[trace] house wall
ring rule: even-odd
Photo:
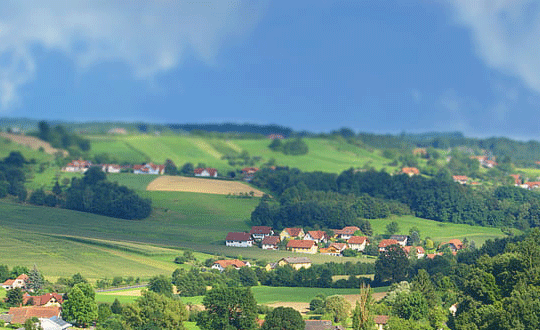
[[[271,250],[276,250],[277,248],[277,246],[265,244],[263,246],[262,244],[262,249]]]
[[[290,248],[292,252],[302,253],[306,253],[313,254],[317,253],[318,248],[316,245],[311,248],[307,249],[308,248]]]
[[[241,247],[251,247],[253,243],[253,241],[226,241],[226,246]]]

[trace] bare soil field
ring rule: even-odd
[[[243,183],[234,181],[228,181],[209,179],[184,177],[178,176],[160,176],[149,184],[146,189],[149,191],[170,191],[189,192],[215,194],[228,195],[230,194],[235,195],[244,194],[253,192],[255,197],[262,197],[263,192]]]
[[[302,314],[307,314],[309,311],[309,303],[301,302],[275,302],[277,303],[267,304],[267,305],[273,308],[280,307],[290,307],[296,310]],[[354,294],[352,295],[344,295],[344,298],[352,304],[350,305],[354,308],[357,300],[359,299],[360,295]],[[386,292],[382,292],[378,293],[373,293],[372,296],[375,301],[378,301],[382,299],[386,296]]]
[[[15,134],[5,133],[0,133],[0,137],[1,136],[10,140],[18,144],[24,145],[32,149],[37,150],[42,147],[44,149],[45,153],[53,155],[58,152],[63,152],[64,156],[68,156],[70,154],[66,150],[58,149],[54,148],[47,142],[41,140],[35,137]]]

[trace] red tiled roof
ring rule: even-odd
[[[443,245],[450,244],[454,245],[454,247],[458,250],[459,250],[463,248],[463,244],[461,240],[457,239],[452,239],[447,242],[442,243],[441,246]]]
[[[29,278],[28,275],[24,274],[19,275],[16,279],[23,280],[25,282],[27,282]]]
[[[264,245],[276,245],[280,243],[280,237],[278,236],[265,236],[263,239],[261,244]]]
[[[510,174],[511,177],[514,178],[514,183],[517,185],[519,185],[521,182],[520,178],[521,180],[521,178],[519,174]]]
[[[46,304],[53,298],[55,298],[58,303],[62,304],[63,302],[63,296],[57,293],[48,293],[40,296],[31,296],[27,294],[26,293],[23,297],[23,304],[26,305],[29,300],[32,299],[34,307],[35,306],[41,306]]]
[[[341,251],[347,248],[347,244],[345,243],[333,243],[328,247],[333,247],[340,251]]]
[[[466,181],[470,179],[466,176],[462,175],[455,175],[452,177],[454,181]]]
[[[420,172],[417,168],[413,167],[406,167],[402,168],[402,173],[407,174],[413,175],[417,175],[421,173]]]
[[[308,249],[314,247],[312,246],[316,245],[316,242],[312,240],[290,240],[287,245],[287,248],[304,248]]]
[[[229,266],[233,266],[236,268],[240,268],[246,266],[246,265],[243,261],[236,259],[232,260],[219,260],[214,262],[214,264],[218,264],[223,268],[225,268]]]
[[[41,307],[37,307],[33,306],[34,307],[11,307],[8,314],[13,315],[12,321],[10,322],[15,323],[24,324],[25,321],[33,317],[42,318],[50,318],[54,316],[60,316],[60,307],[56,306]]]
[[[347,239],[347,243],[352,244],[363,244],[366,240],[367,242],[367,237],[365,236],[352,236],[348,241]]]
[[[376,315],[374,319],[375,324],[387,324],[388,320],[389,320],[389,316],[385,315]]]
[[[425,254],[425,251],[423,247],[419,246],[415,247],[414,248],[416,248],[416,253],[419,254]],[[402,248],[408,254],[410,254],[411,250],[413,247],[411,246],[406,246]]]
[[[299,236],[301,231],[302,231],[302,228],[285,228],[284,230],[292,237],[297,237]]]
[[[251,236],[249,233],[241,232],[229,232],[226,237],[226,240],[229,241],[248,241],[252,240]]]
[[[252,167],[247,167],[242,169],[242,173],[247,174],[252,174],[256,173],[259,169],[260,168]]]
[[[11,286],[14,282],[16,280],[12,279],[10,279],[6,280],[3,284],[4,285]]]
[[[398,241],[394,239],[384,239],[380,241],[379,246],[381,248],[383,248],[392,245],[398,244]]]
[[[437,253],[429,254],[425,255],[428,257],[426,258],[433,259],[434,259],[436,255],[437,256],[441,256],[444,254],[441,252]]]
[[[253,226],[250,232],[251,235],[256,234],[269,235],[273,232],[272,227],[264,226]]]
[[[308,234],[314,239],[318,240],[322,239],[326,237],[326,233],[323,231],[308,231]]]
[[[195,169],[194,170],[194,174],[202,174],[204,171],[208,172],[210,176],[214,176],[217,172],[217,169],[213,168],[197,168]]]

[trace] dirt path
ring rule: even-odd
[[[54,148],[47,142],[41,140],[35,137],[15,134],[5,133],[0,133],[0,136],[8,139],[18,144],[24,145],[31,148],[35,150],[39,150],[40,148],[44,148],[45,153],[53,155],[58,152],[63,152],[64,156],[68,156],[70,154],[66,150],[58,149]]]
[[[152,191],[173,191],[190,192],[216,194],[227,195],[239,195],[239,193],[248,194],[253,191],[255,197],[262,197],[263,192],[241,182],[209,179],[195,178],[176,176],[160,176],[147,186],[147,190]]]

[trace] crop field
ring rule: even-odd
[[[173,191],[188,192],[201,193],[225,195],[236,195],[253,193],[255,197],[262,197],[263,192],[248,185],[241,182],[210,179],[175,176],[160,176],[147,186],[147,190],[152,191]]]

